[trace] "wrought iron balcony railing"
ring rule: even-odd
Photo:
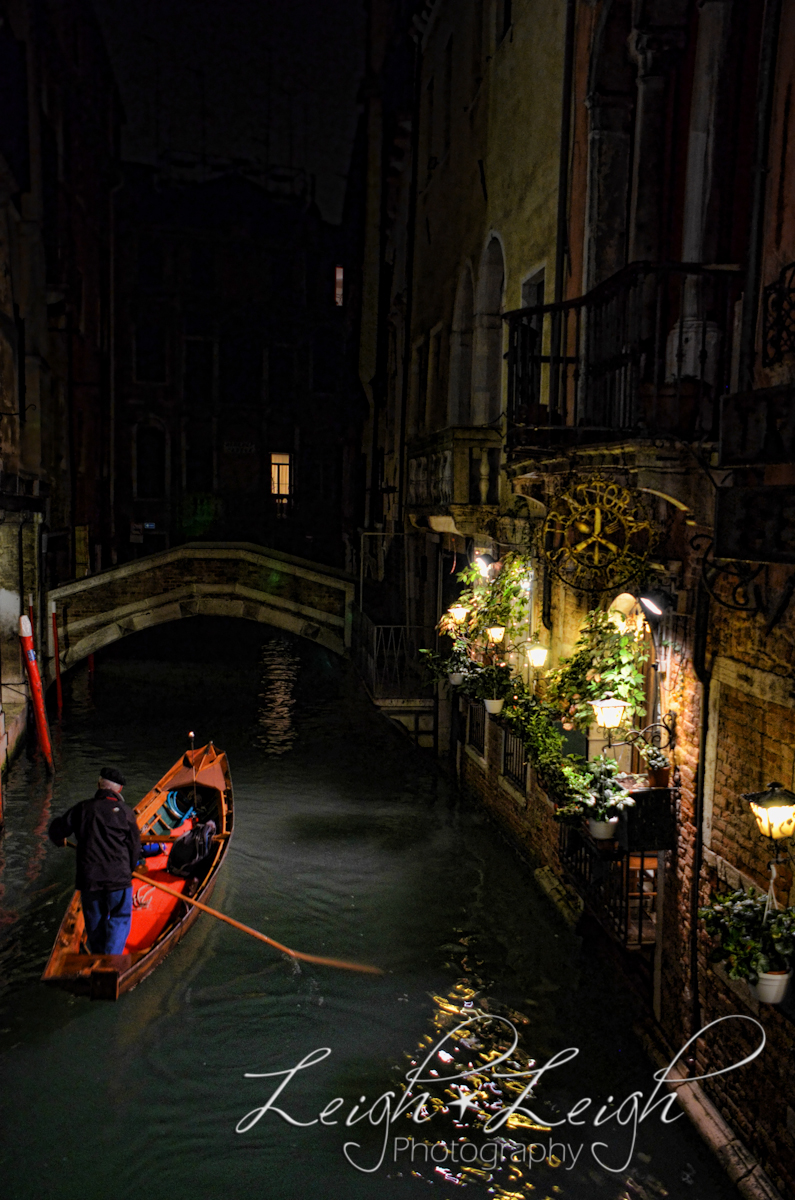
[[[419,649],[435,647],[435,631],[431,628],[415,626],[375,625],[361,610],[355,609],[354,614],[353,646],[352,650],[355,663],[373,700],[429,698],[433,696],[433,688],[424,669]]]
[[[513,447],[600,440],[607,434],[633,432],[636,436],[675,435],[684,438],[709,435],[717,419],[718,399],[731,388],[736,369],[740,298],[743,277],[738,267],[635,263],[577,299],[506,313],[509,330],[508,369],[508,444]]]
[[[499,474],[502,439],[500,431],[487,427],[451,427],[414,441],[408,448],[409,473],[408,490],[409,507],[498,504]]]

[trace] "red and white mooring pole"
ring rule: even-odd
[[[19,619],[19,633],[23,656],[28,677],[30,698],[33,706],[38,738],[48,772],[54,775],[54,764],[48,724],[46,715],[42,685],[34,647],[32,629],[29,617],[22,615]]]

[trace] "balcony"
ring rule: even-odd
[[[608,933],[627,949],[639,949],[655,943],[660,922],[662,895],[661,885],[665,864],[665,852],[674,848],[676,835],[674,793],[668,788],[638,790],[633,793],[637,807],[625,809],[620,818],[618,839],[597,841],[583,828],[561,825],[559,851],[567,878],[582,898],[586,908]]]
[[[499,479],[502,438],[499,430],[485,427],[452,427],[415,441],[408,448],[408,504],[411,509],[448,509],[452,507],[495,506],[499,504]]]
[[[540,450],[613,440],[622,436],[649,438],[672,435],[683,439],[712,436],[717,425],[719,400],[731,389],[737,361],[742,274],[737,267],[635,263],[599,285],[586,295],[560,303],[516,310],[505,315],[509,330],[508,371],[508,445],[511,452]]]

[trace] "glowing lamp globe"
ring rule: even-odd
[[[543,667],[547,659],[548,651],[546,647],[539,645],[530,646],[529,653],[529,658],[530,664],[535,670]]]
[[[498,643],[502,641],[505,635],[505,627],[501,626],[494,626],[487,628],[487,633],[490,640],[495,643]]]
[[[455,622],[459,623],[463,622],[468,612],[467,608],[461,605],[454,605],[450,607],[449,612]]]
[[[748,802],[756,819],[758,827],[763,836],[776,840],[791,837],[795,832],[795,795],[778,782],[771,782],[764,792],[745,794],[741,797]]]
[[[614,729],[620,727],[625,711],[628,706],[626,702],[612,696],[608,696],[601,699],[590,701],[598,725],[605,729]]]

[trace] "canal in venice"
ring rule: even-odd
[[[631,1033],[631,1012],[609,965],[568,929],[496,831],[474,807],[462,802],[429,761],[373,710],[349,668],[322,649],[252,625],[198,618],[136,636],[99,656],[93,688],[84,665],[68,677],[55,785],[49,788],[38,761],[17,760],[6,787],[7,834],[0,846],[0,1195],[6,1200],[243,1200],[451,1197],[678,1198],[713,1200],[737,1194],[684,1118],[665,1125],[659,1107],[639,1124],[633,1150],[633,1113],[654,1091],[653,1070]],[[374,977],[296,963],[205,915],[151,977],[114,1004],[77,998],[37,982],[72,888],[73,860],[45,839],[49,818],[93,792],[99,767],[117,765],[127,776],[126,798],[135,803],[181,754],[192,727],[199,746],[211,738],[228,752],[235,791],[235,833],[212,904],[297,950],[379,965],[385,974]],[[531,1072],[571,1046],[581,1053],[543,1074],[532,1096],[521,1097]],[[412,1065],[420,1071],[411,1096],[423,1102],[396,1115]],[[604,1105],[622,1117],[594,1129],[592,1116]]]

